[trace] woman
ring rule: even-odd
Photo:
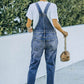
[[[33,36],[31,46],[31,59],[29,69],[28,75],[27,84],[35,84],[35,80],[37,71],[41,58],[42,55],[44,50],[45,50],[45,58],[46,62],[47,76],[47,84],[54,84],[54,74],[55,70],[56,56],[57,50],[58,40],[56,32],[55,28],[56,29],[58,29],[65,37],[69,34],[66,31],[62,30],[62,29],[59,23],[58,24],[58,19],[57,8],[56,4],[49,2],[46,0],[41,0],[35,3],[30,4],[29,8],[26,15],[28,18],[28,20],[26,26],[28,30],[28,32],[31,32],[29,33],[33,32]],[[31,25],[33,19],[33,27],[32,29]]]

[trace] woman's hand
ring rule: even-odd
[[[68,32],[64,31],[61,33],[65,36],[63,37],[67,37],[68,36]]]
[[[31,28],[27,28],[29,33],[33,32],[32,26]]]

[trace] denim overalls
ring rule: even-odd
[[[47,12],[49,7],[51,3],[49,1],[45,8],[44,13],[42,13],[42,11],[37,1],[36,3],[35,3],[39,13],[39,20],[37,25],[33,31],[33,36],[31,44],[31,50],[32,48],[31,53],[31,59],[29,69],[28,75],[27,84],[35,84],[36,72],[37,74],[38,67],[40,63],[41,58],[44,50],[45,50],[45,59],[46,63],[47,77],[47,84],[54,84],[54,74],[56,61],[54,60],[56,60],[56,56],[57,50],[58,40],[55,29],[54,28],[50,22],[47,16]]]

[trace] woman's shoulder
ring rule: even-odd
[[[51,7],[53,8],[57,8],[57,5],[54,3],[49,2],[51,3]]]

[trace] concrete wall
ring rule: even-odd
[[[0,37],[0,84],[25,84],[27,80],[27,76],[28,70],[29,65],[31,56],[31,45],[32,33],[24,33],[20,34],[17,34],[8,36],[4,36]],[[56,61],[56,70],[58,70],[71,64],[79,61],[84,59],[83,53],[84,51],[84,25],[82,24],[83,25],[78,25],[66,27],[62,28],[67,31],[69,34],[67,38],[67,49],[70,53],[71,59],[69,62],[61,62],[60,59],[60,55],[64,49],[64,39],[62,34],[58,31],[57,32],[58,40],[59,40],[57,56]],[[43,54],[40,65],[39,66],[38,72],[37,73],[37,77],[35,78],[38,78],[47,74],[46,73],[44,54]]]

